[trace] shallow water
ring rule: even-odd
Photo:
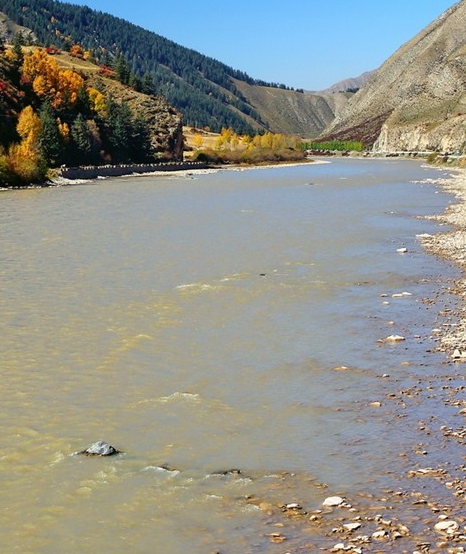
[[[393,453],[414,439],[404,419],[387,422],[387,414],[369,405],[389,392],[393,379],[402,383],[442,356],[429,353],[436,314],[422,303],[454,270],[424,253],[416,234],[439,232],[437,224],[415,216],[441,212],[450,200],[428,180],[443,177],[444,172],[406,161],[334,160],[329,164],[222,172],[211,174],[125,178],[50,189],[1,192],[0,201],[1,363],[0,398],[2,551],[43,553],[112,551],[132,553],[276,552],[263,532],[262,514],[244,499],[250,494],[274,503],[297,501],[318,507],[325,495],[319,483],[327,482],[330,491],[363,490],[389,485],[402,463]],[[69,456],[101,438],[125,452],[111,459]],[[377,342],[391,334],[405,335],[405,342],[391,345]],[[241,468],[241,474],[213,474],[233,468]],[[402,291],[412,296],[391,298]],[[395,252],[404,245],[408,254]]]

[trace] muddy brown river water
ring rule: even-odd
[[[383,490],[403,489],[420,435],[436,416],[435,430],[455,412],[438,393],[449,370],[431,335],[446,297],[442,293],[457,270],[424,252],[417,235],[440,232],[437,223],[417,217],[441,212],[450,200],[431,180],[446,176],[446,172],[408,160],[334,160],[330,163],[242,171],[121,178],[55,188],[0,192],[0,439],[0,551],[43,554],[87,552],[197,554],[319,551],[340,542],[339,537],[312,526],[307,516],[289,518],[280,506],[297,503],[311,514],[331,494],[363,499],[372,493],[380,506]],[[101,438],[124,452],[108,459],[71,456]],[[429,466],[457,452],[440,447],[418,455]],[[401,342],[379,342],[394,334],[405,337]],[[424,300],[436,297],[435,306]]]

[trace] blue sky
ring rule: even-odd
[[[70,0],[74,4],[84,5],[123,18],[185,46],[217,59],[256,78],[285,84],[291,87],[309,90],[321,90],[345,78],[357,76],[368,70],[375,69],[403,44],[414,36],[447,9],[455,4],[455,0],[238,0],[228,2],[213,0]]]

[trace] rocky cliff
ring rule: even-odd
[[[466,0],[462,0],[453,6],[435,21],[391,56],[372,76],[368,82],[347,104],[326,130],[324,135],[343,139],[365,137],[366,143],[376,151],[463,151],[466,144],[466,36],[464,30],[466,19]]]

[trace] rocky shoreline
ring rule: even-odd
[[[457,200],[442,214],[428,217],[451,228],[444,233],[419,237],[427,251],[459,267],[462,275],[458,280],[440,282],[441,290],[433,293],[435,297],[422,299],[425,306],[438,314],[436,328],[427,333],[430,342],[434,344],[418,367],[405,363],[403,379],[386,375],[379,376],[389,380],[392,391],[381,395],[374,404],[383,418],[402,418],[407,433],[416,438],[411,446],[401,451],[401,445],[393,444],[393,489],[382,489],[374,480],[374,489],[365,491],[336,491],[324,484],[314,484],[321,489],[322,502],[321,506],[304,506],[300,504],[298,491],[281,500],[249,497],[244,500],[262,511],[265,525],[264,537],[273,544],[283,544],[280,553],[294,554],[306,552],[432,554],[437,553],[466,554],[466,365],[466,279],[464,272],[466,268],[466,170],[455,171],[450,178],[434,181]]]
[[[428,252],[451,262],[460,268],[462,273],[466,275],[466,171],[457,169],[450,179],[439,180],[442,188],[456,199],[443,214],[429,217],[452,229],[447,232],[423,238],[423,244]],[[454,284],[450,292],[455,297],[458,304],[454,313],[448,314],[448,322],[444,323],[444,328],[439,338],[439,350],[456,360],[466,358],[466,318],[465,314],[466,308],[465,298],[466,294],[466,276],[464,276]]]

